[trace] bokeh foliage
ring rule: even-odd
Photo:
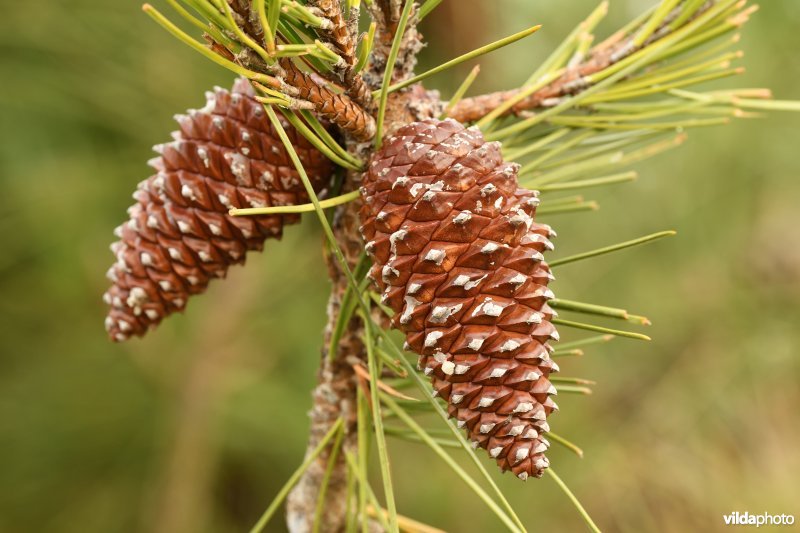
[[[165,531],[239,531],[248,528],[302,457],[325,310],[326,273],[320,258],[320,235],[313,217],[230,276],[147,339],[120,346],[108,344],[102,328],[104,279],[112,228],[123,219],[135,183],[146,176],[150,145],[168,139],[172,114],[203,103],[202,91],[214,84],[229,85],[230,75],[174,41],[141,13],[137,3],[61,0],[43,5],[18,3],[0,19],[0,47],[0,240],[0,369],[0,530],[58,532]],[[560,269],[554,289],[561,295],[626,307],[652,318],[649,345],[618,340],[562,365],[564,375],[582,375],[599,381],[593,397],[563,397],[552,429],[577,441],[587,453],[583,461],[558,448],[550,458],[602,527],[625,531],[680,531],[722,529],[721,515],[734,510],[800,514],[798,507],[800,352],[800,243],[796,146],[797,116],[776,114],[764,119],[693,131],[686,145],[641,166],[638,183],[595,192],[601,211],[550,220],[558,228],[557,248],[567,254],[670,227],[679,230],[677,239]],[[446,0],[421,28],[432,44],[423,54],[423,68],[539,21],[546,27],[534,37],[484,59],[474,93],[518,85],[595,2]],[[486,531],[496,524],[493,517],[420,445],[392,441],[398,504],[403,513],[455,531]],[[799,98],[800,63],[796,51],[800,7],[792,0],[770,0],[746,27],[743,38],[748,86],[770,86],[780,98]],[[497,476],[525,522],[556,530],[581,528],[580,520],[549,480],[521,482]],[[649,2],[616,0],[604,25],[608,31],[641,11]],[[449,95],[473,65],[428,82]]]

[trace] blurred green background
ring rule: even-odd
[[[203,104],[203,91],[215,84],[229,86],[231,76],[175,41],[143,15],[135,1],[57,0],[7,4],[0,21],[0,482],[0,532],[236,532],[248,529],[303,456],[328,285],[320,254],[321,233],[311,217],[240,268],[144,340],[113,346],[104,337],[102,300],[113,228],[122,221],[136,183],[147,176],[151,145],[169,139],[173,114]],[[561,268],[554,288],[560,296],[625,307],[651,317],[650,344],[619,340],[562,364],[562,373],[599,381],[592,397],[563,397],[552,427],[585,448],[585,460],[557,447],[550,454],[553,464],[602,527],[610,531],[709,531],[723,528],[722,515],[735,511],[800,514],[800,207],[799,115],[777,115],[691,133],[686,145],[639,166],[640,181],[589,195],[602,203],[600,212],[548,219],[559,230],[558,253],[571,253],[662,229],[677,228],[678,237],[643,248]],[[538,62],[596,4],[595,0],[446,0],[422,28],[431,43],[421,60],[427,66],[540,21],[546,27],[534,37],[483,60],[475,92],[507,88],[525,79]],[[391,442],[400,512],[451,531],[493,531],[498,524],[472,493],[423,446]],[[800,98],[800,4],[795,0],[770,0],[746,27],[741,44],[748,70],[738,86],[770,86],[780,98]],[[527,482],[496,476],[532,531],[581,531],[581,520],[550,479]],[[651,2],[616,0],[599,33],[607,34]],[[467,65],[428,83],[448,95],[472,66]],[[281,520],[270,530],[284,531]]]

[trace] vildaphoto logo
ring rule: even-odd
[[[795,516],[787,514],[781,514],[771,515],[767,513],[757,514],[752,514],[748,512],[741,513],[737,511],[727,515],[723,515],[725,525],[746,525],[758,527],[765,525],[793,525],[795,522]]]

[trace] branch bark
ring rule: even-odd
[[[347,277],[334,257],[327,257],[332,287],[328,305],[328,321],[325,331],[321,365],[318,377],[318,384],[312,393],[313,405],[309,413],[311,427],[306,454],[310,454],[340,417],[344,420],[344,437],[342,443],[342,452],[358,453],[356,395],[357,379],[351,366],[346,361],[351,358],[365,359],[366,353],[361,337],[363,333],[363,325],[357,317],[350,321],[339,343],[337,352],[330,358],[327,350],[339,315],[342,311],[342,303],[348,284]],[[287,524],[291,533],[307,533],[313,530],[316,507],[330,457],[329,449],[315,460],[289,495],[287,506]],[[342,529],[346,519],[347,498],[346,494],[347,468],[344,453],[339,453],[335,461],[327,489],[320,530],[334,532]],[[363,248],[358,228],[358,205],[349,203],[341,209],[334,222],[334,233],[352,270]],[[350,176],[351,185],[354,176]]]
[[[321,14],[331,23],[331,28],[322,28],[317,30],[322,40],[330,46],[342,59],[341,63],[334,65],[334,69],[341,83],[346,89],[346,94],[354,100],[365,109],[370,110],[373,104],[372,92],[359,73],[355,71],[357,39],[357,24],[360,10],[355,6],[345,19],[340,0],[314,0],[311,5],[320,10]]]
[[[586,77],[606,69],[669,34],[671,30],[669,24],[681,11],[677,7],[664,21],[651,37],[640,46],[634,46],[632,35],[617,33],[593,48],[585,61],[565,68],[563,74],[550,83],[511,106],[503,115],[518,115],[534,109],[552,107],[560,103],[561,98],[579,93],[591,86]],[[454,106],[448,116],[463,123],[477,121],[509,101],[517,97],[525,88],[506,90],[463,99]],[[691,16],[690,21],[706,11],[712,4],[708,3]]]
[[[340,417],[345,421],[345,434],[341,450],[357,453],[356,396],[357,379],[350,362],[355,358],[366,361],[366,352],[362,339],[364,332],[363,323],[355,316],[349,323],[333,358],[328,358],[327,350],[323,349],[318,384],[313,393],[313,406],[310,412],[311,430],[306,453],[310,454]],[[329,457],[328,453],[322,453],[310,467],[290,494],[287,507],[287,522],[291,533],[307,533],[312,530],[318,495],[321,491]],[[387,107],[387,131],[391,131],[403,124],[436,116],[442,111],[438,101],[429,101],[429,95],[419,85],[409,89],[391,94]],[[343,454],[339,454],[334,466],[327,491],[321,531],[338,532],[345,523],[347,468]],[[359,231],[358,203],[354,202],[341,207],[334,218],[332,230],[352,271],[365,245]],[[327,258],[332,286],[328,307],[328,320],[324,337],[325,347],[329,346],[331,336],[340,313],[343,298],[349,281],[334,257]],[[343,190],[354,190],[360,183],[361,175],[350,171]],[[360,148],[364,159],[368,157],[367,146],[353,144],[353,149]],[[372,528],[379,531],[378,523],[373,523]]]

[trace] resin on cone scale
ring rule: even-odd
[[[542,254],[551,249],[552,228],[534,221],[538,192],[519,188],[517,177],[519,164],[503,162],[499,143],[486,142],[477,127],[466,128],[454,120],[425,120],[399,128],[372,157],[362,185],[361,230],[374,265],[369,274],[382,294],[382,301],[394,311],[392,325],[406,333],[407,348],[420,355],[419,366],[432,380],[435,393],[447,401],[449,413],[466,430],[474,445],[485,448],[503,470],[510,470],[520,478],[539,477],[550,464],[544,453],[550,444],[543,435],[549,431],[547,417],[558,408],[551,397],[557,393],[547,376],[559,369],[550,357],[549,341],[559,339],[547,301],[554,296],[547,285],[553,278]]]
[[[105,325],[111,339],[117,341],[143,335],[171,313],[183,310],[190,296],[204,292],[211,279],[224,277],[230,265],[243,263],[247,251],[261,250],[266,239],[282,237],[283,225],[298,222],[299,215],[290,214],[253,217],[231,217],[228,209],[299,204],[309,202],[304,186],[262,104],[254,99],[253,89],[245,79],[237,79],[231,92],[218,88],[208,93],[206,107],[175,117],[180,129],[172,134],[175,141],[154,147],[160,155],[149,162],[157,173],[139,184],[134,196],[137,203],[128,209],[129,220],[114,231],[120,240],[110,246],[118,261],[107,272],[113,284],[103,297],[109,308]],[[316,190],[321,192],[328,185],[334,165],[284,121],[284,126]]]

